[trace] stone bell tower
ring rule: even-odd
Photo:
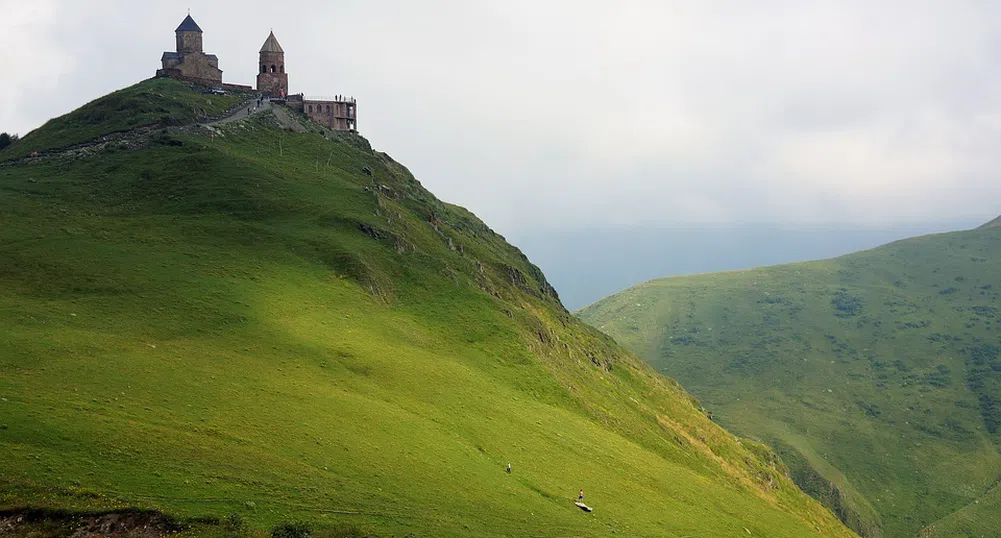
[[[257,78],[257,91],[272,97],[284,97],[288,95],[288,76],[285,71],[284,58],[284,51],[272,31],[260,51],[259,72]]]
[[[176,50],[178,54],[203,53],[203,32],[193,19],[189,14],[175,30],[176,42]]]

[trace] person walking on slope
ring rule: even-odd
[[[578,498],[578,502],[582,502],[584,497],[583,491],[582,488],[579,492]]]

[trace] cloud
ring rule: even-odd
[[[271,2],[204,2],[190,6],[229,81],[253,82],[258,46],[272,27],[285,47],[293,92],[354,95],[360,99],[360,129],[378,146],[406,164],[440,197],[469,207],[502,232],[541,227],[648,226],[694,222],[887,223],[930,219],[987,218],[1000,213],[1001,127],[1001,4],[984,0],[935,1],[791,0],[566,1],[348,0],[336,3],[302,0],[295,10],[275,10]],[[85,3],[48,0],[21,7],[3,21],[2,45],[18,44],[38,58],[17,63],[13,97],[0,106],[0,127],[23,131],[82,102],[152,74],[189,2],[142,3],[108,0]]]

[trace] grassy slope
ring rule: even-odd
[[[1001,456],[998,449],[1001,401],[1001,229],[986,229],[913,239],[832,260],[653,281],[616,294],[580,312],[582,318],[611,335],[666,374],[673,376],[716,412],[723,426],[772,444],[795,471],[798,483],[817,497],[823,498],[866,535],[915,536],[922,528],[975,501],[1001,476]],[[986,536],[1000,536],[997,525]]]
[[[135,85],[115,92],[72,112],[48,121],[44,126],[31,132],[0,154],[0,161],[25,156],[34,151],[42,152],[141,127],[163,127],[188,123],[196,119],[222,113],[240,103],[250,96],[232,92],[225,95],[217,95],[185,90],[185,85],[171,79],[149,79],[140,85]]]
[[[267,117],[258,117],[217,137],[156,137],[160,144],[134,152],[109,151],[96,158],[42,160],[0,170],[0,208],[6,219],[0,230],[0,471],[0,508],[25,505],[79,508],[130,505],[155,507],[180,516],[239,514],[260,528],[298,517],[322,523],[344,520],[380,534],[477,535],[603,535],[612,530],[636,536],[849,536],[833,516],[794,487],[764,447],[737,439],[709,422],[684,391],[566,313],[536,267],[466,210],[439,202],[400,166],[356,137],[278,131]],[[568,501],[582,487],[597,511],[584,515]]]
[[[975,500],[965,507],[936,522],[921,533],[921,538],[975,538],[996,536],[1001,526],[1001,488],[995,487],[988,494]]]

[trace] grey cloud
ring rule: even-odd
[[[441,198],[467,206],[504,233],[532,227],[656,226],[690,222],[887,223],[929,219],[988,218],[1000,213],[1001,125],[1001,4],[989,1],[817,0],[621,1],[344,1],[335,3],[304,0],[293,10],[274,10],[272,2],[204,2],[190,6],[206,33],[206,48],[218,54],[227,80],[252,82],[257,50],[272,27],[287,51],[292,90],[316,94],[346,93],[360,99],[360,128],[375,144],[406,164]],[[28,7],[10,1],[16,14],[0,23],[0,47],[16,43],[39,61],[20,62],[7,86],[13,94],[0,105],[0,129],[26,130],[89,99],[153,74],[161,51],[172,47],[172,32],[190,2],[157,2],[38,0]]]

